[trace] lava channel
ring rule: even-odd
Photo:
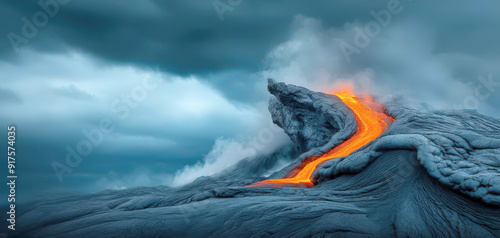
[[[338,97],[354,112],[357,123],[357,132],[347,140],[321,156],[305,159],[302,164],[292,169],[284,178],[278,179],[272,179],[264,180],[245,187],[313,187],[314,183],[310,180],[315,169],[324,162],[329,160],[350,155],[353,152],[367,144],[376,138],[388,129],[388,125],[392,123],[394,119],[384,113],[384,108],[373,100],[370,96],[360,97],[349,91],[341,91],[343,92],[333,94]]]

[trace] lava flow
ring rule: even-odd
[[[395,120],[382,112],[376,110],[377,107],[381,111],[385,110],[382,106],[374,101],[370,96],[364,97],[359,97],[348,91],[344,91],[335,94],[354,112],[357,123],[357,130],[355,134],[345,141],[328,152],[319,157],[306,159],[302,164],[291,170],[284,179],[269,179],[246,186],[250,187],[311,187],[315,185],[310,179],[315,169],[321,164],[328,160],[341,157],[347,156],[370,142],[386,131],[388,127],[388,123],[391,123]]]

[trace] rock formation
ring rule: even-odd
[[[336,96],[310,91],[304,88],[269,80],[269,90],[272,95],[269,108],[274,121],[289,135],[293,143],[270,154],[245,159],[229,169],[214,176],[201,178],[181,188],[157,187],[142,187],[116,191],[106,191],[90,195],[64,196],[45,201],[37,201],[25,206],[19,217],[20,236],[25,237],[205,237],[322,237],[326,236],[357,237],[500,237],[500,121],[471,111],[437,111],[413,108],[400,102],[385,103],[387,113],[397,120],[380,137],[349,156],[328,161],[315,171],[312,179],[318,184],[311,188],[290,188],[244,187],[249,184],[268,178],[263,176],[279,159],[288,158],[290,165],[269,177],[280,177],[308,157],[323,153],[340,144],[354,133],[357,127],[354,115]]]

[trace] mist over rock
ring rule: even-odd
[[[246,158],[224,171],[209,177],[202,177],[180,188],[158,187],[141,187],[115,191],[105,191],[90,195],[60,196],[19,206],[19,237],[258,237],[462,237],[500,237],[499,171],[500,167],[500,121],[471,111],[437,111],[414,108],[399,101],[385,103],[387,113],[397,120],[380,137],[348,156],[328,161],[317,169],[313,177],[317,185],[311,188],[243,187],[249,184],[269,178],[282,176],[305,158],[326,152],[350,137],[357,128],[355,117],[351,110],[335,96],[269,80],[269,90],[272,95],[269,107],[274,122],[290,136],[294,144],[286,145],[271,153]],[[284,161],[290,165],[278,171],[274,171],[278,164]]]

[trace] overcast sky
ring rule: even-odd
[[[30,195],[54,191],[89,192],[126,187],[181,184],[199,175],[210,175],[245,157],[237,149],[244,148],[268,123],[266,77],[326,92],[337,81],[351,80],[361,89],[382,97],[399,95],[428,104],[438,109],[472,108],[491,116],[500,117],[500,30],[500,3],[493,1],[400,1],[271,1],[131,1],[92,0],[84,1],[66,1],[41,0],[42,6],[35,1],[1,1],[0,6],[0,31],[3,36],[0,41],[0,125],[4,128],[12,124],[17,126],[18,173],[21,188],[32,191]],[[104,135],[101,142],[60,180],[54,171],[54,161],[66,166],[67,146],[75,150],[80,141],[87,139],[82,131],[96,130],[103,120],[113,123],[113,132]],[[282,134],[277,133],[272,148],[288,142]],[[6,135],[0,141],[5,145]],[[216,164],[218,157],[225,158]]]

